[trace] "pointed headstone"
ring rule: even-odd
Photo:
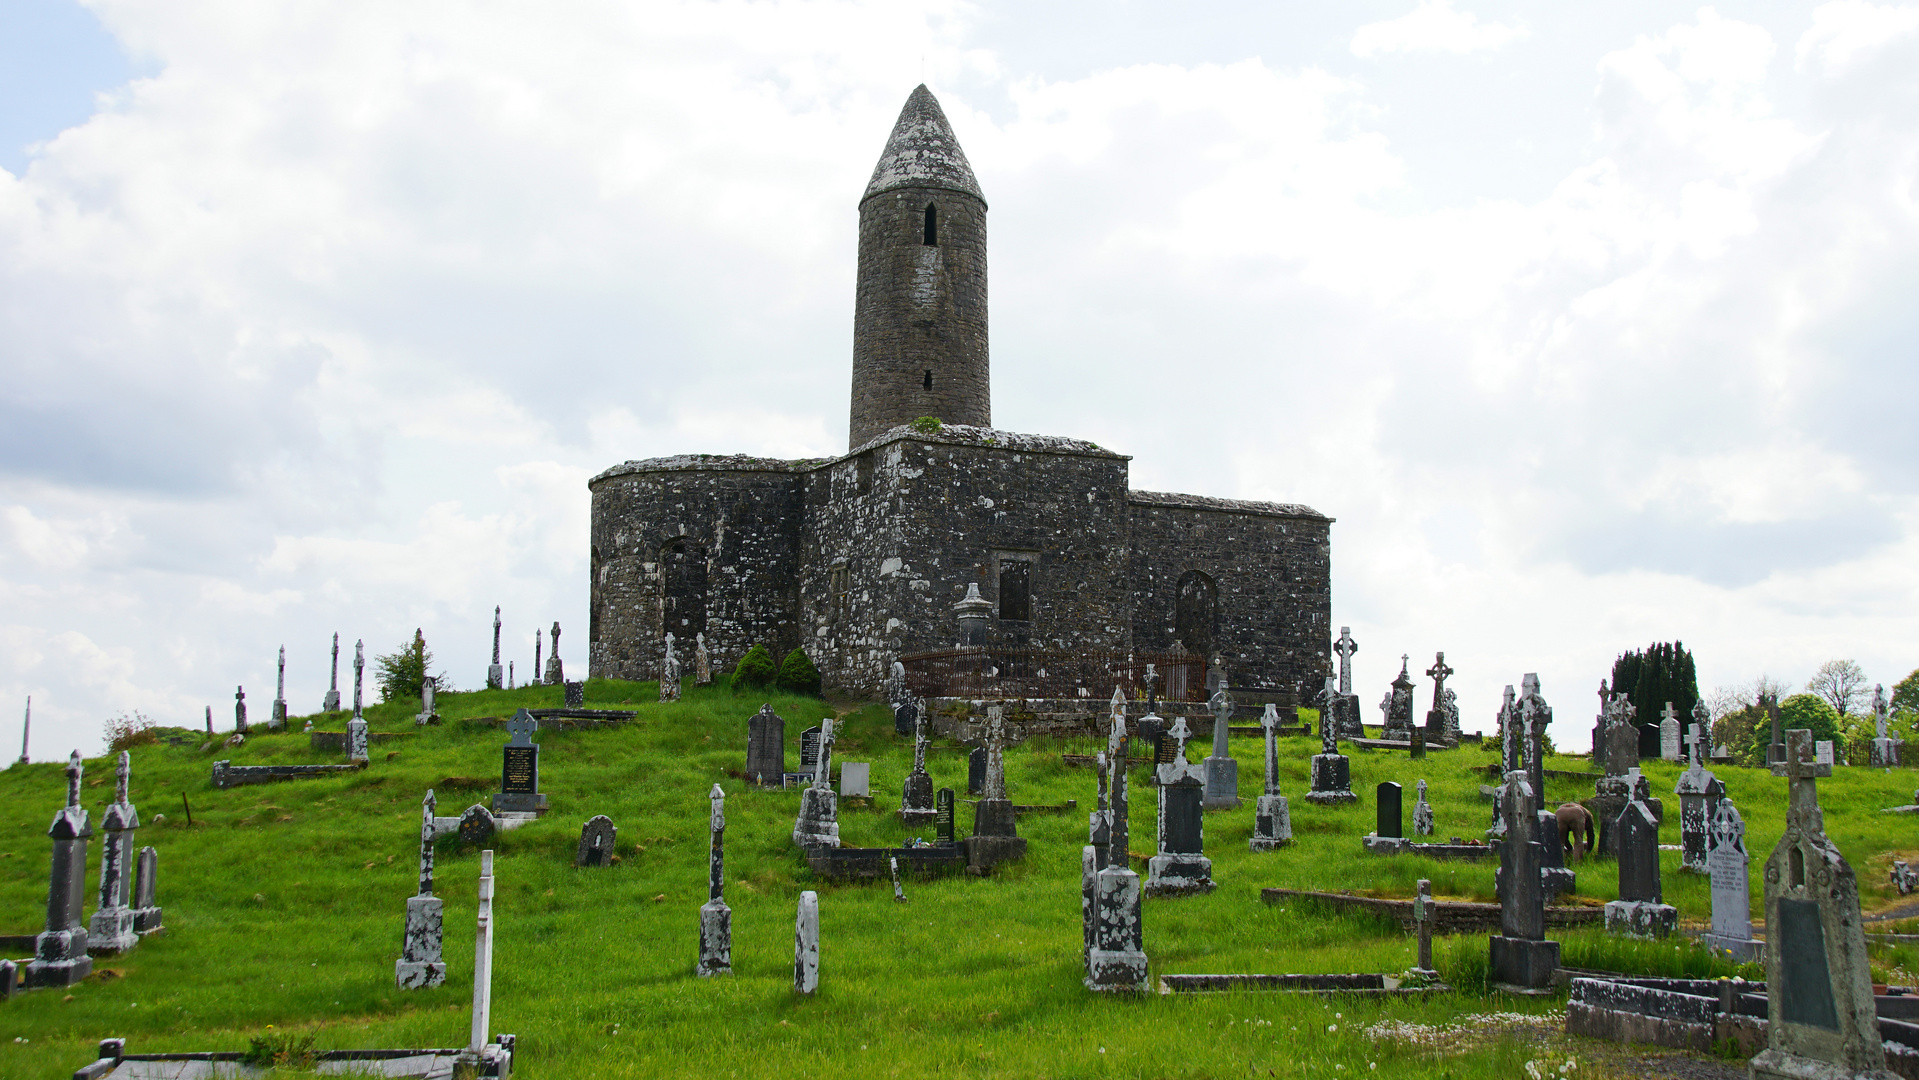
[[[340,707],[340,694],[338,686],[339,646],[339,634],[335,631],[332,640],[329,689],[323,699],[322,712],[337,712]]]
[[[700,955],[695,974],[705,977],[727,973],[731,971],[731,913],[724,901],[724,860],[723,837],[725,825],[724,808],[725,794],[716,782],[709,794],[711,808],[710,835],[709,899],[700,911]]]
[[[1250,850],[1255,852],[1276,850],[1292,842],[1292,834],[1288,801],[1279,791],[1276,731],[1280,722],[1276,706],[1268,703],[1260,719],[1263,730],[1265,757],[1265,778],[1264,793],[1257,800],[1253,833],[1249,843]]]
[[[1711,930],[1700,938],[1711,949],[1723,953],[1736,962],[1750,962],[1760,958],[1765,945],[1752,936],[1749,882],[1749,855],[1744,842],[1745,828],[1742,818],[1730,798],[1720,798],[1709,824],[1709,847],[1707,863],[1711,889]]]
[[[419,878],[417,895],[408,899],[401,957],[396,962],[396,985],[398,989],[423,989],[440,986],[446,981],[446,966],[443,959],[443,901],[433,895],[434,844],[437,834],[435,819],[436,799],[430,788],[423,797],[419,852]]]
[[[1322,752],[1312,758],[1312,787],[1304,797],[1310,802],[1322,805],[1356,802],[1358,797],[1350,788],[1350,760],[1337,751],[1338,728],[1326,722],[1337,710],[1338,692],[1334,681],[1330,676],[1325,679],[1324,691],[1320,700],[1323,709],[1321,726]]]
[[[1676,927],[1677,913],[1675,907],[1663,903],[1659,858],[1658,823],[1646,801],[1649,791],[1648,780],[1635,769],[1628,774],[1632,796],[1614,823],[1619,879],[1619,899],[1606,904],[1605,919],[1608,932],[1644,938],[1664,938]]]
[[[134,914],[129,904],[134,835],[139,823],[137,812],[129,800],[130,754],[121,750],[118,761],[116,797],[103,816],[102,826],[103,836],[98,907],[89,926],[88,948],[95,953],[114,953],[126,951],[139,943],[134,927]]]
[[[1192,764],[1185,759],[1185,745],[1190,736],[1184,717],[1176,717],[1169,733],[1177,745],[1173,761],[1155,766],[1159,792],[1158,809],[1158,853],[1148,862],[1149,876],[1144,888],[1146,896],[1182,896],[1211,892],[1217,886],[1210,876],[1212,863],[1204,854],[1203,802],[1205,767]]]
[[[749,721],[749,735],[744,773],[748,779],[763,786],[780,784],[785,771],[784,742],[784,720],[771,709],[770,703],[766,703]]]
[[[53,842],[46,929],[36,937],[34,958],[28,965],[24,981],[27,988],[69,986],[83,979],[92,972],[92,961],[88,954],[88,932],[82,921],[86,865],[86,849],[93,830],[80,800],[83,766],[77,749],[71,754],[66,770],[68,792],[67,805],[57,812],[48,833]]]

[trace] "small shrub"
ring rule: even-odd
[[[937,434],[942,430],[943,424],[940,418],[932,416],[922,416],[912,421],[911,426],[915,431],[924,434]]]
[[[153,720],[136,711],[122,713],[106,722],[105,729],[109,751],[115,753],[143,745],[157,744],[159,738]]]
[[[741,659],[732,677],[732,685],[735,690],[762,689],[772,684],[779,675],[779,669],[763,644],[754,644]]]
[[[796,648],[782,662],[778,675],[777,684],[780,689],[791,693],[817,697],[821,688],[821,676],[814,664],[802,649]]]
[[[290,1033],[271,1032],[251,1039],[249,1048],[241,1056],[241,1063],[258,1068],[288,1067],[298,1069],[311,1069],[316,1062],[315,1037],[311,1035],[294,1035]]]

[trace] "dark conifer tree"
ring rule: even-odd
[[[1678,716],[1682,732],[1692,722],[1691,712],[1699,697],[1694,659],[1680,641],[1654,644],[1642,651],[1630,650],[1620,655],[1614,664],[1611,685],[1615,692],[1625,693],[1637,710],[1636,717],[1640,730],[1640,757],[1658,757],[1660,753],[1660,722],[1663,708],[1669,701]]]

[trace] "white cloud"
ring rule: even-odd
[[[1363,58],[1392,53],[1432,52],[1465,53],[1498,49],[1527,36],[1528,30],[1495,22],[1481,22],[1473,13],[1454,10],[1450,0],[1422,0],[1412,12],[1394,19],[1365,24],[1356,31],[1349,45],[1352,55]]]
[[[1796,45],[1796,63],[1799,69],[1829,76],[1841,73],[1855,62],[1883,49],[1888,43],[1919,31],[1919,6],[1874,4],[1860,0],[1836,0],[1819,6],[1812,12],[1812,23]]]

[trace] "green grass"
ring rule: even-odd
[[[495,1029],[520,1035],[522,1077],[815,1075],[843,1071],[884,1076],[1473,1076],[1518,1074],[1538,1044],[1494,1033],[1447,1057],[1364,1034],[1378,1020],[1447,1026],[1491,1009],[1525,1012],[1553,1008],[1466,992],[1393,1003],[1242,994],[1108,998],[1080,987],[1078,866],[1095,777],[1061,762],[1060,751],[1091,752],[1092,740],[1037,740],[1007,752],[1009,786],[1022,804],[1079,800],[1081,813],[1024,817],[1029,857],[992,877],[908,881],[906,905],[893,902],[890,886],[816,883],[788,840],[799,793],[748,790],[740,780],[747,719],[764,699],[702,689],[661,707],[654,685],[592,680],[589,706],[642,702],[638,723],[603,730],[541,731],[543,787],[554,809],[544,820],[497,838]],[[442,844],[435,891],[446,900],[448,986],[403,994],[392,987],[406,898],[414,893],[419,797],[431,786],[450,815],[496,790],[504,731],[472,719],[561,703],[558,687],[441,695],[446,724],[376,747],[366,772],[219,792],[209,785],[210,763],[322,763],[302,734],[255,735],[243,748],[149,745],[134,751],[134,796],[160,858],[159,895],[168,928],[70,992],[35,991],[0,1007],[0,1077],[64,1077],[91,1058],[95,1039],[124,1035],[133,1051],[245,1049],[259,1037],[313,1037],[320,1048],[462,1045],[468,1025],[477,854]],[[1251,800],[1263,781],[1258,740],[1235,739],[1246,809],[1207,815],[1207,847],[1221,888],[1210,896],[1146,902],[1145,941],[1154,973],[1400,971],[1413,964],[1413,941],[1380,920],[1259,902],[1259,889],[1274,886],[1407,896],[1422,876],[1443,896],[1490,900],[1493,867],[1361,854],[1377,781],[1428,778],[1440,836],[1482,837],[1491,811],[1465,767],[1493,760],[1475,749],[1427,757],[1354,752],[1359,806],[1323,810],[1303,800],[1314,739],[1284,742],[1281,787],[1291,798],[1296,844],[1276,854],[1250,854]],[[44,917],[49,820],[65,796],[58,762],[0,771],[0,932],[33,933]],[[850,845],[896,844],[913,833],[891,815],[912,756],[884,708],[775,697],[796,768],[798,732],[834,710],[847,714],[838,759],[872,761],[876,810],[842,810],[842,835]],[[1909,800],[1912,773],[1847,769],[1821,785],[1829,829],[1860,873],[1868,908],[1891,903],[1886,853],[1909,855],[1906,819],[1875,811]],[[708,791],[716,781],[728,791],[728,902],[734,910],[734,975],[696,980],[697,908],[705,901]],[[1720,769],[1752,830],[1755,903],[1763,859],[1782,827],[1784,781],[1755,770]],[[1693,974],[1690,950],[1566,934],[1568,963]],[[815,999],[797,999],[789,989],[795,899],[807,887],[821,893],[822,989]],[[582,822],[602,812],[618,824],[620,865],[587,871],[570,866]],[[1464,987],[1483,986],[1484,935],[1440,941],[1440,968]],[[1710,914],[1705,881],[1680,873],[1667,853],[1666,896],[1693,922]],[[1134,772],[1132,850],[1151,853],[1154,794]],[[1602,900],[1617,895],[1612,863],[1582,866],[1579,895]],[[111,763],[89,761],[86,800],[96,822],[112,790]],[[964,791],[964,754],[940,749],[928,759],[937,783]],[[371,708],[373,730],[413,731],[410,705]],[[1589,796],[1590,786],[1551,780],[1549,801]],[[1649,762],[1655,791],[1671,791],[1677,769]],[[1665,842],[1677,841],[1677,802],[1669,795]],[[338,713],[315,718],[325,730],[344,726]],[[1581,770],[1580,759],[1553,759],[1549,767]],[[482,781],[449,790],[448,777]]]

